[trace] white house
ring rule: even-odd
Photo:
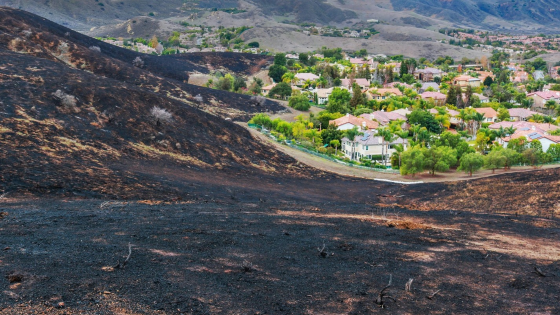
[[[324,105],[328,103],[328,99],[331,94],[332,94],[333,88],[330,88],[326,89],[316,89],[315,92],[317,95],[317,101],[319,105]]]
[[[367,131],[360,135],[356,136],[353,141],[345,137],[342,140],[341,149],[345,156],[353,160],[360,160],[361,158],[372,159],[372,156],[377,155],[384,155],[388,158],[395,151],[394,146],[397,144],[403,144],[406,149],[407,143],[407,139],[398,138],[389,143],[384,143],[382,137],[376,136],[375,132],[371,131]]]

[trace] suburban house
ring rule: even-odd
[[[435,92],[439,92],[440,90],[440,85],[434,82],[424,82],[419,90],[419,93],[423,93],[425,92],[430,88],[434,90]]]
[[[384,143],[383,139],[371,131],[367,131],[360,135],[356,136],[352,141],[345,136],[342,140],[341,149],[345,156],[353,160],[360,160],[361,158],[372,159],[373,156],[378,155],[384,155],[388,158],[394,151],[395,153],[394,145],[401,144],[406,147],[408,143],[406,139],[398,138],[389,143]]]
[[[554,91],[542,92],[538,91],[540,92],[533,92],[526,95],[534,100],[534,107],[543,109],[546,102],[550,100],[554,100],[556,103],[560,103],[560,91]]]
[[[372,120],[376,120],[379,124],[383,126],[387,126],[392,121],[398,120],[402,120],[406,123],[407,118],[403,115],[399,114],[399,113],[394,111],[390,112],[380,111],[376,111],[370,114],[364,114],[360,115],[360,117],[370,121]]]
[[[497,119],[498,121],[498,115],[496,111],[492,108],[491,107],[488,107],[484,108],[475,108],[475,111],[484,115],[485,119],[484,123],[485,122],[496,122]]]
[[[325,105],[328,101],[330,94],[332,94],[333,88],[329,88],[327,89],[316,89],[315,92],[317,95],[317,101],[319,105]]]
[[[361,88],[363,90],[365,90],[369,88],[370,86],[370,81],[366,80],[368,79],[361,78],[357,78],[359,79],[354,79],[354,83],[358,84]],[[342,79],[341,82],[341,87],[346,89],[351,90],[352,88],[351,79]]]
[[[533,130],[541,132],[548,134],[552,131],[560,129],[560,127],[551,124],[543,123],[538,123],[523,121],[517,121],[513,122],[507,121],[503,121],[501,122],[495,123],[489,126],[488,128],[493,130],[497,130],[501,128],[509,128],[513,127],[516,131],[522,131]]]
[[[480,101],[480,102],[484,104],[485,103],[489,103],[490,99],[489,97],[482,95],[484,94],[477,93],[473,93],[473,95],[477,97]]]
[[[513,74],[512,82],[517,83],[519,83],[524,82],[529,80],[529,74],[525,71],[519,70],[521,71],[515,71]]]
[[[349,114],[346,115],[337,119],[328,121],[330,125],[335,125],[338,130],[348,130],[352,129],[356,127],[361,130],[374,130],[379,127],[379,123],[369,119],[360,118]]]
[[[272,90],[277,84],[275,83],[270,85],[269,85],[261,88],[261,93],[264,95],[268,95],[271,89]]]
[[[447,97],[445,94],[438,92],[425,92],[421,94],[420,93],[420,97],[425,100],[427,100],[433,102],[436,106],[440,106],[445,104],[445,101]]]
[[[405,117],[412,112],[410,109],[406,108],[402,109],[397,109],[392,111],[392,113],[400,114],[401,116]]]
[[[414,73],[414,76],[416,80],[420,80],[424,82],[429,82],[434,81],[435,76],[436,77],[440,77],[440,79],[443,75],[443,73],[441,70],[434,68],[427,68],[423,69],[416,69]]]
[[[456,117],[460,114],[458,111],[451,109],[447,109],[448,114],[450,115],[450,120],[449,118],[450,123],[454,125],[458,125],[460,122],[460,120]],[[439,114],[438,113],[437,109],[433,108],[428,111],[433,115]]]
[[[510,119],[514,121],[525,121],[531,116],[534,114],[538,114],[539,113],[523,108],[512,108],[508,110],[510,117]]]
[[[294,76],[296,80],[295,85],[300,86],[304,85],[306,81],[314,81],[320,78],[316,75],[311,73],[298,73]]]
[[[414,86],[406,83],[400,82],[390,82],[392,83],[387,83],[383,85],[383,88],[395,88],[402,87],[412,89],[414,89]]]
[[[532,129],[534,130],[529,130],[517,131],[512,135],[511,135],[500,140],[502,144],[505,148],[511,140],[516,139],[521,137],[525,137],[529,143],[530,142],[538,139],[541,144],[543,151],[546,152],[552,144],[556,144],[560,143],[560,136],[551,136],[544,132],[538,130]]]
[[[466,75],[462,75],[453,79],[453,84],[456,85],[461,86],[459,87],[467,89],[467,86],[472,86],[470,87],[475,88],[480,87],[482,81],[478,78],[476,78]]]
[[[392,96],[401,96],[403,95],[401,91],[397,88],[381,88],[379,89],[370,89],[368,92],[371,96],[373,100],[384,100]]]

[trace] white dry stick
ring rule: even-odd
[[[411,287],[413,280],[413,278],[409,278],[408,282],[405,285],[405,291],[407,292],[411,292]]]

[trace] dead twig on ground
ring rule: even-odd
[[[128,245],[129,252],[128,255],[124,261],[123,263],[118,262],[113,268],[116,269],[121,269],[125,267],[125,266],[128,262],[131,256],[132,252],[132,246],[130,242]]]
[[[379,293],[376,299],[376,304],[383,308],[385,307],[385,299],[390,299],[396,302],[396,300],[388,295],[389,294],[385,292],[392,286],[392,274],[390,274],[389,282],[388,283]]]
[[[430,298],[430,300],[434,298],[436,294],[437,294],[442,290],[438,290],[434,292],[430,295],[426,296],[429,300]]]
[[[0,195],[0,200],[4,199],[9,193],[10,192],[5,192],[1,194]]]
[[[413,280],[413,278],[409,278],[409,279],[405,285],[405,291],[407,292],[411,292],[411,287]]]
[[[542,277],[546,277],[546,275],[541,269],[536,266],[535,265],[534,269],[537,274]]]
[[[325,258],[328,254],[325,249],[326,249],[326,247],[325,243],[323,243],[323,247],[321,248],[317,248],[318,251],[321,257]]]

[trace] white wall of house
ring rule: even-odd
[[[317,98],[318,102],[319,105],[323,105],[327,103],[328,101],[328,97],[319,97]]]
[[[353,127],[358,127],[358,128],[361,126],[356,126],[350,123],[346,123],[337,127],[338,130],[349,130],[355,128]]]
[[[554,142],[546,138],[542,138],[538,140],[540,141],[544,152],[547,152],[551,144],[556,144],[556,142]]]

